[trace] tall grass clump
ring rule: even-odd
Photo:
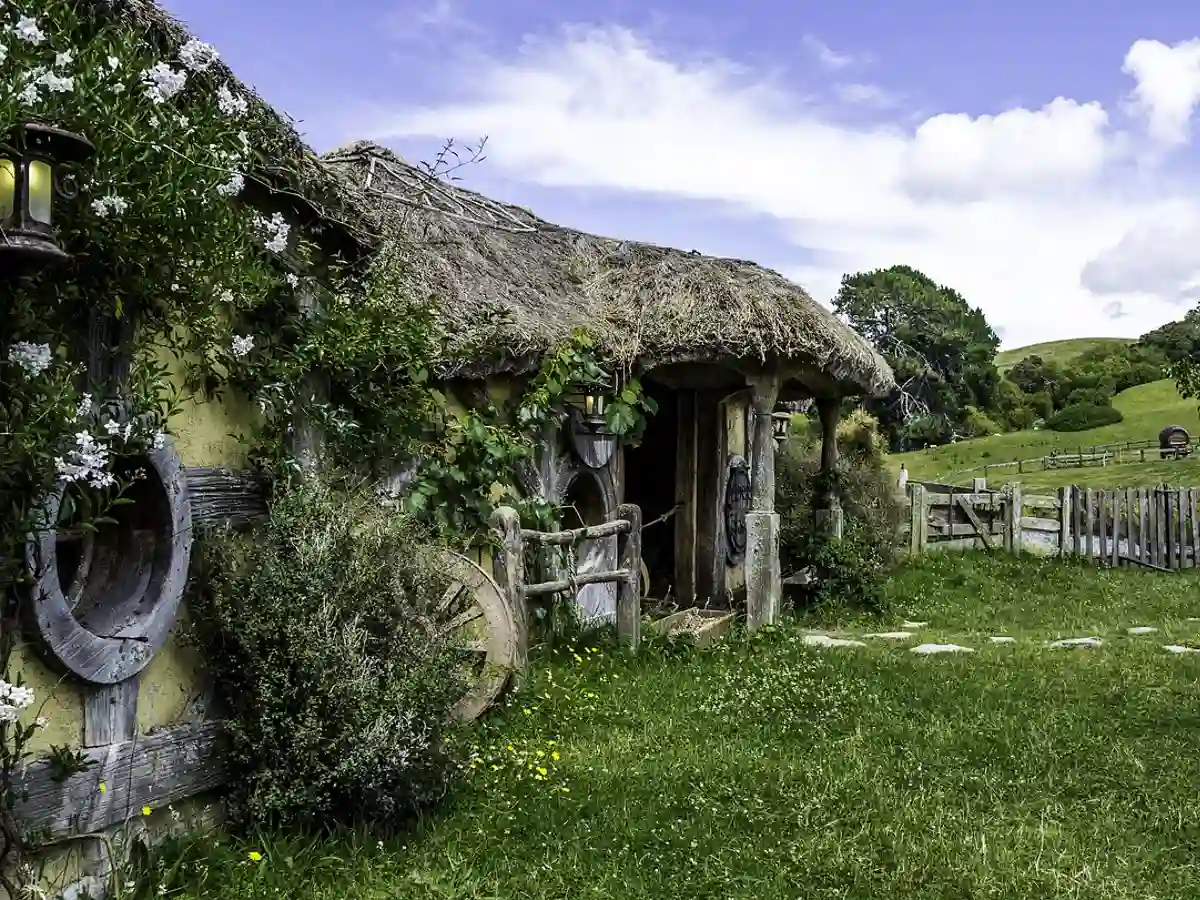
[[[455,673],[455,649],[433,628],[429,614],[450,584],[438,550],[410,520],[380,505],[367,494],[347,493],[311,483],[277,497],[267,522],[249,534],[211,533],[202,542],[202,574],[193,604],[199,635],[214,673],[219,701],[226,707],[232,773],[230,806],[235,822],[245,826],[311,829],[336,824],[368,823],[377,828],[398,827],[445,795],[455,766],[442,738],[451,708],[464,689]]]

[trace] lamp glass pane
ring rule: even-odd
[[[44,161],[35,159],[28,162],[28,210],[30,218],[39,223],[46,225],[51,225],[52,195],[52,170],[50,165]]]
[[[12,218],[15,210],[15,182],[16,168],[13,160],[0,158],[0,221],[6,221]]]

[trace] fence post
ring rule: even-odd
[[[1069,553],[1068,544],[1070,537],[1071,508],[1072,492],[1070,487],[1060,487],[1058,491],[1060,520],[1059,539],[1059,558],[1065,558]]]
[[[910,499],[910,554],[917,555],[925,551],[926,540],[926,524],[927,520],[925,490],[924,486],[918,483],[910,483],[909,487]]]
[[[525,581],[523,540],[518,512],[510,507],[495,508],[489,520],[489,524],[497,539],[496,547],[493,553],[493,577],[510,604],[517,632],[515,663],[517,678],[527,672],[529,639],[528,616],[524,593]]]
[[[619,567],[629,570],[629,575],[618,583],[616,625],[618,642],[636,650],[640,644],[641,620],[641,589],[640,580],[642,516],[640,507],[634,504],[621,504],[616,511],[616,518],[629,522],[630,530],[619,537]]]
[[[1008,549],[1012,555],[1017,556],[1021,555],[1022,539],[1021,521],[1022,517],[1022,495],[1020,483],[1011,483],[1006,488],[1008,499],[1008,508],[1006,512],[1006,530],[1008,538]]]

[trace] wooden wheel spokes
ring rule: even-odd
[[[445,552],[443,559],[453,581],[434,611],[433,627],[438,636],[452,641],[465,658],[461,671],[468,685],[467,692],[453,710],[453,716],[464,721],[473,721],[495,701],[507,683],[515,662],[517,634],[513,611],[490,575],[475,562],[457,553]]]

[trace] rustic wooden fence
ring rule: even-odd
[[[1200,441],[1195,441],[1181,450],[1177,448],[1163,448],[1156,440],[1122,442],[1100,445],[1081,445],[1040,456],[1001,462],[992,462],[953,472],[943,477],[956,477],[978,472],[986,479],[999,472],[1011,472],[1018,474],[1055,469],[1097,467],[1133,462],[1145,462],[1149,460],[1179,458],[1200,452]]]
[[[528,642],[527,623],[527,602],[530,597],[567,592],[575,594],[578,588],[589,584],[617,583],[616,631],[619,641],[635,649],[641,640],[640,579],[642,516],[640,507],[634,504],[621,504],[616,511],[616,519],[607,523],[558,532],[544,532],[521,528],[517,511],[509,507],[500,507],[492,514],[491,525],[497,541],[493,567],[497,583],[524,620],[519,627],[522,662]],[[611,537],[618,536],[618,569],[569,575],[556,573],[550,581],[526,584],[525,544],[576,547],[580,542]]]
[[[1024,552],[1082,557],[1106,566],[1134,566],[1164,570],[1197,568],[1200,560],[1200,488],[1153,487],[1100,490],[1071,486],[1049,494],[1025,494],[1018,483],[990,491],[980,478],[972,488],[910,483],[906,499],[909,515],[901,533],[911,552],[977,548],[1019,554]]]

